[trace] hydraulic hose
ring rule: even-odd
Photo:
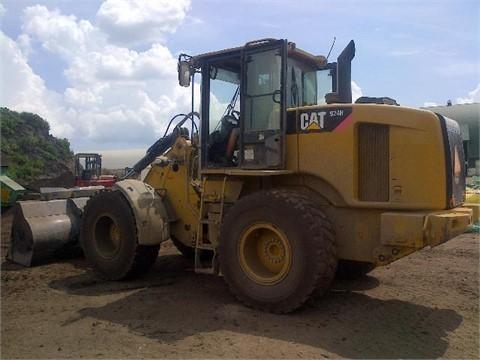
[[[170,121],[165,132],[164,136],[157,140],[153,145],[149,147],[144,157],[139,160],[128,172],[121,180],[127,179],[137,175],[156,159],[155,158],[161,155],[170,148],[174,144],[176,139],[180,136],[188,135],[188,130],[182,128],[182,126],[189,118],[196,127],[194,120],[195,115],[198,119],[200,115],[196,112],[192,112],[188,114],[179,114],[173,117]],[[173,128],[172,132],[167,135],[167,133],[173,121],[180,116],[184,116],[182,120]]]

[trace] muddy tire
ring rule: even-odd
[[[336,268],[336,249],[333,228],[323,212],[305,195],[298,191],[283,189],[275,189],[256,193],[246,196],[235,203],[226,215],[223,223],[219,253],[220,268],[229,287],[239,300],[251,307],[275,313],[288,313],[302,306],[307,300],[315,295],[323,295],[329,288],[334,277]]]
[[[89,200],[85,208],[80,236],[80,242],[86,258],[92,266],[94,270],[101,278],[109,280],[121,280],[137,277],[147,272],[155,262],[158,255],[159,245],[153,246],[138,245],[134,216],[127,201],[119,191],[106,191],[98,194]]]

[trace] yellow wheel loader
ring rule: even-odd
[[[100,277],[112,280],[131,278],[147,271],[155,261],[161,242],[171,239],[181,252],[192,259],[196,272],[221,274],[236,297],[248,306],[275,313],[287,313],[299,308],[309,299],[327,291],[336,273],[346,276],[357,276],[428,246],[435,246],[463,232],[471,221],[471,210],[462,207],[465,183],[462,141],[458,125],[455,121],[429,111],[402,107],[390,98],[361,98],[352,104],[351,85],[351,62],[356,52],[352,40],[333,64],[324,57],[312,55],[286,40],[262,39],[238,47],[195,56],[180,55],[178,66],[179,84],[192,87],[192,112],[173,118],[165,134],[130,171],[129,178],[151,164],[151,168],[144,181],[125,179],[89,198],[81,213],[80,242],[86,257]],[[200,114],[194,112],[194,86],[201,86]]]

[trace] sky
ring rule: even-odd
[[[322,0],[104,0],[0,0],[0,105],[14,110],[37,113],[49,122],[53,136],[69,139],[74,151],[104,151],[104,166],[121,167],[132,165],[132,154],[140,154],[162,134],[169,119],[175,114],[190,110],[190,90],[178,86],[176,64],[178,55],[184,51],[192,55],[242,45],[248,41],[261,38],[285,38],[312,53],[326,55],[335,36],[335,43],[330,60],[334,60],[352,38],[356,43],[356,56],[352,63],[353,96],[390,96],[402,105],[414,107],[444,105],[450,100],[455,104],[480,102],[480,2],[476,0],[366,0],[362,1]]]

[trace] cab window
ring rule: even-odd
[[[209,104],[207,154],[207,162],[209,166],[222,167],[237,166],[237,143],[239,131],[240,97],[240,73],[224,66],[215,63],[210,65],[209,70],[210,79],[209,86],[210,91],[209,96]]]
[[[280,129],[281,75],[281,67],[282,59],[278,49],[274,49],[256,53],[249,55],[246,66],[247,79],[245,109],[245,131],[256,131],[270,129]]]
[[[321,105],[326,103],[325,96],[327,93],[332,92],[332,78],[330,69],[326,69],[316,70],[294,59],[288,58],[287,75],[287,108],[299,107],[300,106]]]

